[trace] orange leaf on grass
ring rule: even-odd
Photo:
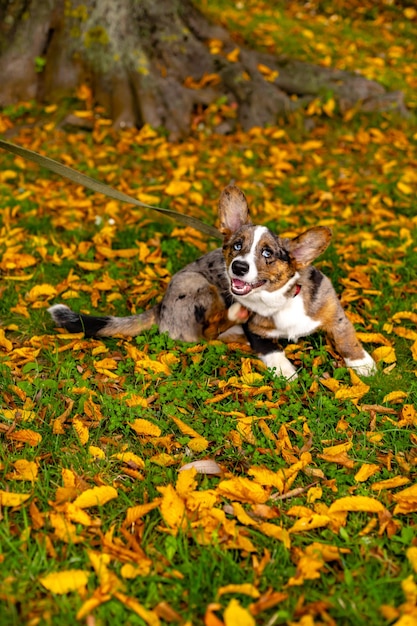
[[[138,456],[132,452],[126,451],[127,452],[117,453],[112,455],[111,457],[119,460],[127,464],[132,464],[139,468],[144,469],[145,465],[144,461]]]
[[[194,492],[197,486],[197,482],[195,478],[197,474],[195,467],[190,469],[179,473],[175,488],[179,496],[184,499],[193,492]]]
[[[15,493],[7,491],[0,490],[0,505],[7,507],[18,507],[25,503],[31,496],[31,494]]]
[[[416,341],[417,339],[417,332],[413,330],[405,328],[405,327],[400,326],[395,328],[394,329],[394,333],[400,337],[411,340]]]
[[[360,383],[345,387],[341,387],[335,391],[335,398],[337,399],[344,400],[349,399],[353,401],[357,401],[363,397],[370,390],[370,386],[362,382],[358,382]]]
[[[62,508],[66,518],[72,522],[83,525],[84,526],[89,527],[94,525],[94,521],[92,517],[88,513],[82,509],[74,505],[74,503],[66,502]]]
[[[410,479],[404,476],[399,476],[376,482],[371,485],[371,488],[373,491],[377,491],[385,489],[393,489],[404,485],[409,483]]]
[[[406,556],[408,560],[412,566],[415,572],[417,573],[417,546],[412,546],[408,548],[406,552]]]
[[[336,463],[349,468],[353,468],[354,464],[354,460],[350,459],[347,453],[352,447],[353,443],[349,441],[344,443],[324,448],[322,454],[318,454],[317,457],[326,461]]]
[[[219,588],[217,591],[217,595],[220,596],[231,593],[236,594],[240,594],[249,596],[253,598],[260,598],[260,593],[256,587],[250,583],[243,583],[241,584],[229,584]]]
[[[160,436],[161,430],[158,426],[147,420],[142,418],[138,418],[128,425],[139,435]]]
[[[372,356],[377,363],[382,361],[388,364],[393,363],[397,361],[396,353],[394,348],[390,346],[382,346],[377,348],[372,352]]]
[[[89,438],[89,431],[88,429],[82,421],[82,420],[75,417],[73,419],[73,427],[76,433],[81,444],[84,445],[88,442]]]
[[[200,434],[191,427],[184,422],[179,418],[171,415],[170,417],[174,422],[177,426],[183,435],[184,434],[193,437],[200,437]]]
[[[404,404],[399,413],[399,418],[398,425],[399,427],[410,426],[417,426],[417,412],[414,405],[408,404]]]
[[[100,448],[96,446],[90,445],[88,449],[89,453],[94,459],[98,459],[100,460],[105,459],[105,452]]]
[[[82,543],[84,541],[83,537],[77,534],[77,530],[75,525],[68,520],[65,516],[60,513],[51,512],[49,515],[49,519],[50,523],[54,530],[54,536],[64,542],[70,544]]]
[[[6,419],[12,421],[22,422],[33,421],[36,417],[36,412],[26,409],[0,409],[0,415]]]
[[[11,352],[13,349],[13,344],[10,340],[6,338],[5,333],[5,332],[1,327],[0,329],[0,348],[2,348],[7,352]]]
[[[364,463],[356,473],[353,479],[357,482],[364,482],[376,473],[380,471],[381,469],[379,465],[373,464]]]
[[[241,606],[238,600],[234,598],[232,598],[229,603],[225,610],[223,615],[224,621],[225,626],[255,626],[256,623],[253,617],[248,610]]]
[[[34,302],[40,299],[47,298],[51,298],[57,296],[57,291],[55,287],[49,284],[38,284],[31,288],[26,297],[30,302]]]
[[[319,528],[323,528],[329,525],[331,521],[329,515],[324,515],[313,513],[308,517],[303,517],[296,521],[292,527],[289,530],[290,533],[294,533],[303,532],[314,529]]]
[[[244,525],[254,526],[258,526],[259,522],[249,515],[241,504],[237,502],[232,502],[233,513],[237,518],[240,523]]]
[[[144,559],[143,563],[126,563],[121,567],[120,572],[122,578],[127,579],[132,579],[136,578],[140,576],[148,576],[151,570],[152,562],[150,559]]]
[[[278,591],[268,590],[260,596],[259,600],[255,602],[250,604],[249,608],[252,615],[256,616],[265,611],[271,608],[284,601],[288,599],[288,593]]]
[[[256,503],[264,503],[268,500],[269,494],[262,486],[252,481],[245,477],[236,477],[231,479],[221,481],[217,487],[217,493],[227,498],[243,502]]]
[[[77,497],[74,501],[74,505],[80,508],[88,508],[94,506],[102,506],[114,498],[118,497],[118,492],[114,487],[110,486],[97,486],[86,490]]]
[[[135,523],[136,521],[140,519],[149,512],[160,506],[161,502],[161,498],[156,498],[151,502],[127,508],[126,514],[125,525],[128,526]]]
[[[9,438],[9,439],[23,443],[27,443],[28,445],[33,446],[39,445],[42,440],[42,436],[40,434],[28,429],[23,429],[18,431],[14,431],[6,436]]]
[[[104,603],[108,602],[112,597],[110,593],[104,591],[99,587],[94,593],[92,597],[87,599],[82,605],[78,611],[76,615],[76,620],[81,620],[91,615],[94,610],[99,606]]]
[[[265,467],[259,467],[253,466],[249,469],[248,474],[253,477],[255,481],[261,485],[270,487],[274,487],[279,490],[280,493],[283,493],[285,486],[285,482],[283,474],[278,472],[275,472]]]
[[[357,332],[358,339],[364,343],[368,343],[381,344],[385,346],[391,346],[391,341],[385,337],[380,333]]]
[[[167,467],[171,465],[174,465],[177,461],[171,456],[166,453],[162,452],[154,455],[148,459],[152,462],[162,467]]]
[[[417,484],[415,484],[397,493],[392,496],[393,500],[398,503],[394,509],[394,515],[399,514],[406,514],[411,513],[417,511]]]
[[[339,499],[332,503],[329,508],[329,515],[338,512],[342,512],[359,511],[373,513],[381,513],[385,511],[385,507],[377,500],[371,497],[363,496],[347,496]]]
[[[282,542],[284,546],[288,549],[291,547],[291,541],[289,531],[281,526],[268,522],[263,522],[259,524],[258,528],[261,532],[267,536],[278,540]]]
[[[170,196],[179,196],[184,194],[188,192],[191,187],[191,183],[187,181],[173,180],[165,188],[165,193]]]
[[[38,471],[38,467],[36,463],[32,461],[28,461],[24,459],[20,459],[13,463],[14,468],[14,472],[6,473],[6,479],[29,481],[33,482],[37,480]]]
[[[350,552],[348,548],[341,549],[335,546],[314,542],[307,546],[297,564],[297,568],[296,575],[290,578],[288,582],[288,586],[299,586],[303,584],[305,580],[313,580],[320,577],[320,573],[326,563],[341,559],[341,554]]]
[[[142,605],[135,599],[128,596],[118,591],[113,594],[121,603],[134,612],[149,626],[160,626],[160,620],[155,612],[147,609]]]
[[[352,447],[353,445],[352,441],[350,441],[343,443],[334,445],[329,447],[323,448],[323,454],[333,456],[333,455],[337,455],[341,453],[349,451]]]
[[[31,266],[35,265],[38,261],[33,255],[29,254],[13,252],[12,250],[6,250],[3,255],[0,264],[0,269],[7,272],[7,271],[17,269],[24,269]]]
[[[417,313],[416,313],[409,311],[399,311],[392,316],[392,321],[397,321],[403,319],[407,319],[417,324]]]
[[[394,391],[385,395],[383,399],[383,403],[391,403],[400,402],[408,397],[408,393],[403,391]]]
[[[198,453],[203,451],[206,450],[209,445],[209,443],[207,439],[203,437],[194,437],[188,442],[187,447],[193,452]]]
[[[82,590],[86,587],[88,580],[89,572],[82,570],[77,570],[67,570],[59,572],[55,572],[39,579],[39,581],[47,590],[60,595],[68,593],[72,591]]]
[[[184,501],[179,496],[175,489],[170,485],[163,487],[157,487],[158,491],[163,495],[159,506],[161,514],[166,524],[173,530],[175,535],[180,529],[185,529],[187,524],[186,510]]]

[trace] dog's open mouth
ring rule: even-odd
[[[231,289],[234,294],[237,295],[243,296],[248,294],[255,289],[264,285],[266,281],[264,280],[254,283],[249,283],[239,279],[233,278],[231,282]]]

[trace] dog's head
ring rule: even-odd
[[[219,203],[220,230],[224,238],[223,249],[228,275],[231,282],[231,291],[243,305],[246,296],[262,291],[274,292],[285,286],[299,271],[312,263],[329,245],[332,231],[326,227],[315,227],[310,229],[293,239],[280,238],[266,227],[252,224],[246,199],[242,191],[237,187],[230,185],[222,192]]]

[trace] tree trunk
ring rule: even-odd
[[[395,108],[406,114],[401,92],[387,93],[381,85],[353,73],[335,70],[238,47],[224,29],[210,23],[189,0],[53,0],[0,0],[0,106],[34,98],[48,102],[56,102],[65,97],[73,97],[78,86],[87,83],[91,86],[94,101],[105,108],[116,126],[150,125],[166,127],[174,139],[189,133],[193,111],[199,106],[207,106],[222,95],[235,107],[237,117],[218,129],[227,132],[238,122],[244,129],[276,123],[279,117],[320,95],[332,92],[337,100],[342,112],[359,105],[368,110]]]

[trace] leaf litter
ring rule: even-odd
[[[169,623],[236,626],[258,624],[334,624],[348,614],[352,623],[361,623],[359,614],[372,623],[414,624],[417,619],[415,515],[417,511],[416,463],[417,283],[414,270],[417,259],[415,199],[416,136],[407,123],[385,117],[360,119],[354,111],[343,127],[337,126],[330,101],[310,104],[311,133],[272,127],[221,137],[210,131],[231,112],[223,102],[207,108],[193,137],[175,145],[154,129],[112,131],[106,119],[98,115],[91,136],[64,133],[47,123],[16,130],[15,142],[87,171],[154,205],[168,200],[171,207],[213,223],[219,191],[234,178],[248,195],[255,220],[271,224],[284,236],[291,236],[311,225],[330,225],[334,232],[333,246],[319,264],[333,278],[345,308],[378,364],[378,375],[366,381],[344,367],[335,353],[318,338],[305,339],[285,350],[302,373],[296,386],[272,378],[242,343],[182,345],[151,332],[135,340],[87,340],[82,336],[56,332],[46,318],[46,307],[59,300],[85,311],[101,310],[113,314],[136,313],[158,299],[175,271],[213,246],[191,228],[176,227],[46,174],[18,157],[3,156],[0,252],[2,311],[0,350],[2,371],[0,429],[2,440],[0,506],[4,541],[0,550],[1,604],[23,623],[42,623],[50,614],[59,624],[60,596],[68,598],[74,618],[94,624],[109,607],[126,622],[155,625]],[[331,54],[336,19],[321,46],[303,32],[307,53]],[[202,582],[199,559],[208,567],[220,559],[222,574]],[[29,578],[21,574],[37,551],[40,557]],[[372,76],[376,64],[351,49]],[[266,21],[257,25],[265,46],[271,34]],[[0,117],[1,130],[13,128],[13,118],[5,112]],[[381,595],[369,592],[375,578],[386,582]],[[27,103],[25,122],[43,114]],[[392,40],[387,57],[395,67],[398,52]],[[415,86],[417,67],[413,62],[405,79]],[[381,25],[388,33],[389,13],[381,12]],[[407,27],[416,20],[403,12]]]

